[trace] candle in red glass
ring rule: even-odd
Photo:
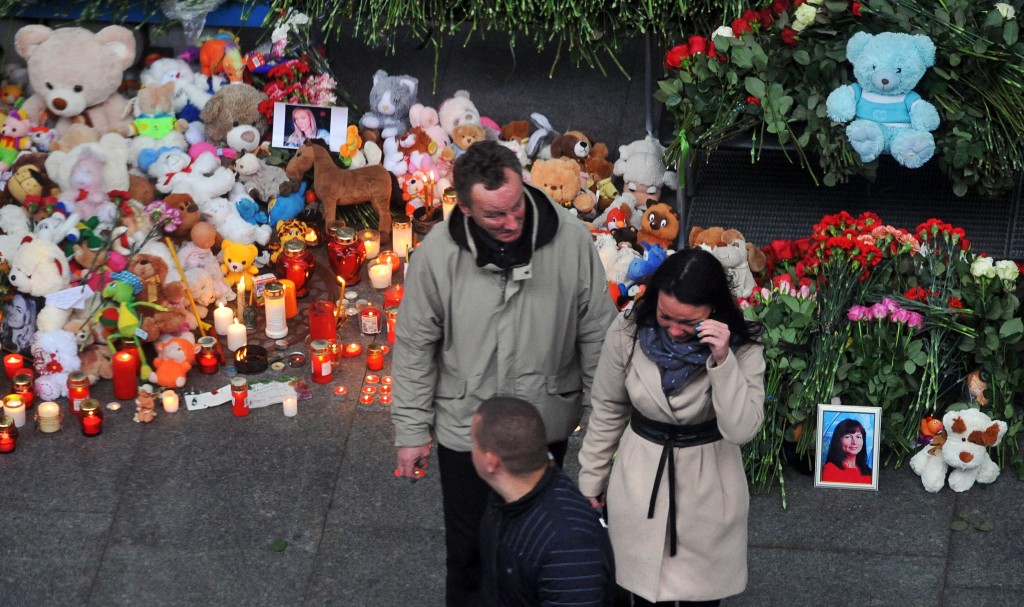
[[[136,375],[141,374],[141,358],[139,355],[139,350],[134,340],[130,339],[122,339],[120,342],[120,351],[133,353],[136,365]]]
[[[293,239],[286,242],[282,253],[278,258],[275,268],[276,277],[290,280],[294,283],[296,297],[303,298],[309,291],[309,281],[313,275],[316,264],[315,257],[307,250],[305,242],[300,239]]]
[[[383,369],[384,365],[384,354],[383,347],[378,344],[374,344],[367,347],[367,369],[374,371],[379,371]]]
[[[24,357],[20,354],[12,353],[4,356],[4,364],[6,373],[8,378],[11,379],[24,367]]]
[[[381,310],[371,305],[363,309],[359,312],[360,318],[360,328],[363,334],[369,335],[381,332]]]
[[[317,300],[309,307],[310,340],[323,340],[334,341],[337,337],[337,323],[336,310],[335,306],[332,302],[324,300]]]
[[[389,394],[381,394],[378,399],[381,404],[386,405],[390,405],[393,399],[393,397]]]
[[[343,356],[346,358],[352,358],[357,356],[362,353],[362,347],[359,343],[353,342],[346,345],[343,352]]]
[[[249,406],[247,401],[248,395],[248,388],[246,379],[243,377],[236,377],[231,380],[231,390],[233,402],[232,411],[234,416],[239,417],[243,417],[249,415]]]
[[[375,399],[373,395],[364,393],[360,395],[359,400],[360,404],[367,405],[372,405]]]
[[[392,250],[385,250],[380,252],[377,258],[379,263],[383,263],[385,262],[390,263],[393,274],[397,274],[397,273],[401,266],[401,258],[397,253]]]
[[[397,321],[398,307],[390,307],[385,311],[387,340],[389,344],[394,345],[395,343],[395,332]]]
[[[12,380],[12,392],[20,396],[24,402],[26,410],[31,409],[33,404],[34,396],[33,388],[34,382],[32,375],[23,371],[14,376]]]
[[[217,351],[219,345],[215,337],[209,336],[204,336],[198,340],[201,350],[197,358],[199,369],[202,374],[213,374],[217,372],[219,368],[220,358]]]
[[[404,293],[404,286],[401,284],[392,284],[384,290],[384,304],[385,308],[398,307],[402,300]]]
[[[333,232],[331,241],[328,245],[328,259],[336,277],[342,278],[350,285],[358,284],[361,278],[360,269],[365,260],[366,252],[364,243],[357,238],[355,229],[348,227],[340,227]]]
[[[103,414],[98,400],[94,399],[87,399],[81,406],[80,418],[83,436],[98,436],[102,431]]]
[[[333,379],[332,358],[330,348],[330,343],[326,340],[315,340],[310,345],[311,352],[312,380],[316,383],[328,383]]]
[[[0,415],[0,453],[9,453],[14,451],[16,447],[16,443],[18,436],[18,431],[12,418],[4,415]]]
[[[134,399],[137,394],[138,366],[138,350],[123,350],[114,355],[112,363],[113,371],[113,386],[114,398],[121,400]]]
[[[81,371],[76,371],[68,374],[67,384],[69,404],[69,409],[72,414],[77,415],[80,413],[82,403],[90,397],[90,384],[87,375]],[[131,370],[131,375],[134,376],[134,366]]]

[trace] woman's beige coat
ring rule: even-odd
[[[707,372],[697,375],[670,402],[662,392],[659,369],[630,338],[632,327],[621,315],[610,327],[603,348],[591,395],[593,411],[579,458],[582,466],[578,481],[584,496],[595,496],[607,492],[608,524],[615,556],[617,583],[649,601],[712,600],[738,594],[745,589],[747,578],[747,519],[749,503],[748,487],[743,468],[740,446],[753,438],[763,421],[765,363],[760,345],[744,346],[718,367],[709,359]],[[667,465],[661,482],[653,519],[646,518],[662,447],[636,435],[628,426],[631,404],[649,419],[674,424],[696,424],[716,417],[723,439],[713,443],[674,450],[678,542],[676,556],[669,557]]]

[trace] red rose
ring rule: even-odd
[[[772,257],[781,260],[787,260],[793,258],[794,255],[793,240],[773,240],[768,247]]]
[[[770,7],[773,15],[777,17],[783,13],[789,8],[790,4],[790,0],[775,0],[771,3]]]
[[[691,54],[705,53],[708,45],[707,39],[701,36],[696,35],[689,37],[688,43]]]
[[[796,286],[796,282],[793,278],[789,273],[785,273],[772,277],[772,283],[774,287],[780,287],[783,282],[788,283],[791,288]]]
[[[774,20],[771,13],[770,7],[766,7],[759,12],[760,21],[761,23],[762,29],[766,29],[770,27]]]
[[[745,21],[750,24],[757,23],[760,21],[760,13],[752,9],[748,9],[742,14],[741,18]]]
[[[947,307],[951,309],[962,309],[963,305],[960,299],[955,296],[952,296],[947,299]]]
[[[780,34],[781,39],[784,44],[791,46],[797,46],[798,42],[798,33],[791,27],[787,25],[783,29]]]
[[[733,30],[734,36],[739,37],[746,32],[751,32],[750,23],[741,18],[733,20],[731,24]]]
[[[750,104],[755,104],[753,105],[761,106],[761,100],[756,97],[752,96],[748,96],[746,101]]]
[[[717,57],[717,50],[715,45],[712,41],[707,44],[707,54],[706,52],[708,58],[713,58],[726,59]]]
[[[665,58],[665,64],[667,68],[674,69],[678,69],[681,67],[683,60],[689,58],[691,54],[687,44],[683,43],[674,47],[667,52]]]
[[[852,1],[851,4],[851,12],[854,17],[862,17],[861,6],[861,2]]]

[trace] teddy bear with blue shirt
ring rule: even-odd
[[[917,168],[922,166],[934,155],[935,143],[931,132],[938,128],[940,121],[937,109],[913,90],[929,67],[935,64],[936,46],[927,36],[888,32],[877,34],[858,32],[847,43],[847,58],[852,64],[856,83],[839,87],[830,94],[826,103],[827,115],[836,122],[847,123],[846,133],[851,146],[860,155],[862,162],[868,163],[887,152],[904,167]]]

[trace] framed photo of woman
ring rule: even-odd
[[[878,483],[881,407],[868,407],[819,404],[817,412],[815,487],[878,490]]]
[[[271,143],[276,148],[297,149],[310,139],[320,139],[333,151],[338,152],[345,141],[347,130],[347,108],[332,106],[317,106],[276,102],[274,106],[274,116]]]

